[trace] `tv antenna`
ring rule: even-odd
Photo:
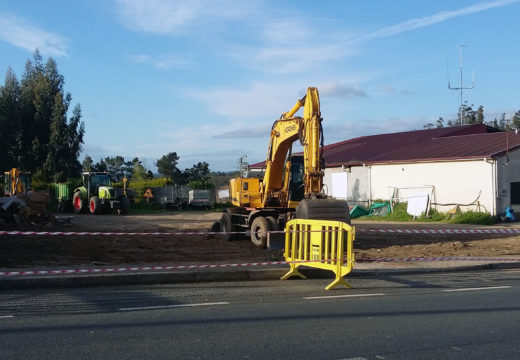
[[[448,76],[448,88],[452,90],[459,90],[460,92],[460,96],[459,100],[460,102],[459,107],[459,111],[460,125],[462,125],[463,119],[463,90],[470,90],[474,88],[475,81],[474,74],[474,70],[473,72],[472,79],[472,83],[471,87],[464,87],[463,84],[463,64],[462,49],[467,46],[463,45],[459,45],[459,56],[460,78],[460,86],[458,87],[451,87],[451,85]]]

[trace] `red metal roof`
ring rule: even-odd
[[[429,161],[463,159],[480,158],[490,158],[504,154],[520,145],[520,135],[513,132],[498,132],[494,128],[481,124],[469,125],[402,132],[360,137],[324,146],[323,156],[327,167],[339,165],[351,165],[416,161]],[[250,166],[255,169],[263,167],[264,161]]]

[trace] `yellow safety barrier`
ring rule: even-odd
[[[297,270],[299,266],[304,266],[334,271],[336,276],[335,280],[326,287],[326,291],[332,289],[339,284],[349,288],[351,287],[343,277],[349,273],[353,268],[354,264],[353,244],[355,236],[355,228],[345,223],[337,221],[301,219],[292,219],[286,225],[286,229],[285,250],[284,254],[286,262],[290,263],[290,271],[280,279],[285,280],[292,276],[298,276],[304,279],[307,278]]]

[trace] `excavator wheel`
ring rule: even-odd
[[[337,200],[327,198],[323,199],[305,199],[301,201],[296,209],[296,218],[339,221],[344,222],[350,225],[351,221],[348,203],[343,200]]]
[[[220,221],[220,231],[222,234],[221,238],[227,241],[232,240],[232,236],[231,231],[232,231],[231,218],[230,214],[226,212],[223,212]]]
[[[270,222],[266,218],[262,216],[257,216],[253,221],[251,227],[251,240],[254,245],[258,247],[265,248],[267,245],[267,233],[272,230]]]
[[[272,216],[267,216],[266,218],[269,222],[271,226],[271,231],[280,231],[280,226],[277,220]],[[282,242],[283,242],[284,238],[284,234],[282,233],[271,233],[271,241]]]

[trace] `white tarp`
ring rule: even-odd
[[[413,216],[420,216],[421,214],[426,212],[428,204],[429,197],[429,193],[418,193],[416,194],[410,194],[408,197],[407,213]]]
[[[347,177],[348,173],[344,172],[335,172],[331,174],[332,176],[332,195],[334,198],[341,199],[347,199],[348,186],[348,181]]]
[[[219,199],[222,199],[229,198],[229,189],[221,189],[223,190],[218,190],[218,195]]]

